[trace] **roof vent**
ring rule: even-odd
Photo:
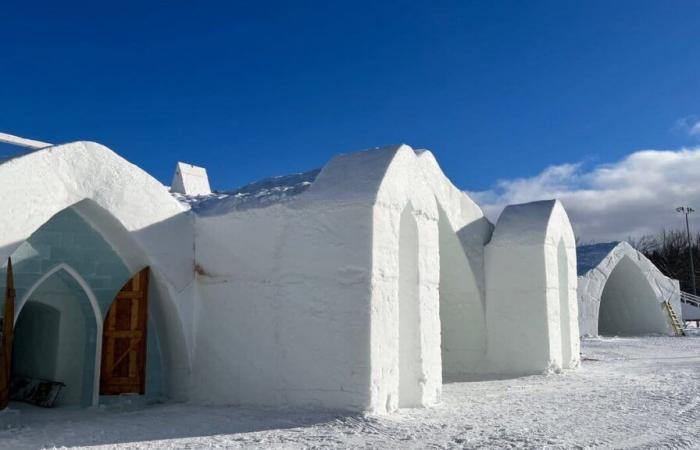
[[[206,170],[205,168],[181,162],[177,162],[175,171],[171,185],[171,192],[194,196],[211,194],[211,191]]]

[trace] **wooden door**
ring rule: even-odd
[[[145,394],[145,378],[147,326],[149,271],[148,267],[136,274],[132,279],[128,281],[115,298],[109,310],[104,323],[102,351],[100,390],[100,395],[115,395],[127,393]]]
[[[0,410],[4,409],[8,406],[10,394],[11,368],[13,339],[14,312],[15,292],[13,280],[13,271],[11,259],[8,258],[6,273],[6,278],[2,327],[0,331]]]

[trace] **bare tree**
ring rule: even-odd
[[[647,235],[636,238],[628,238],[629,243],[653,262],[665,275],[680,281],[681,289],[690,292],[691,287],[690,276],[690,267],[688,257],[688,244],[685,230],[664,230],[654,235]],[[692,239],[692,252],[695,259],[700,261],[700,231]],[[700,285],[700,279],[697,272],[694,275],[696,279],[696,283]]]

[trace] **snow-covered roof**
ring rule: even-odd
[[[449,219],[454,230],[458,230],[471,223],[477,218],[482,218],[484,233],[475,233],[482,240],[482,234],[490,235],[492,226],[484,216],[479,206],[464,192],[456,188],[444,174],[430,151],[425,149],[415,150],[406,145],[393,145],[357,152],[337,155],[323,167],[300,173],[266,178],[229,191],[215,192],[209,195],[188,195],[179,193],[172,189],[172,195],[183,204],[189,206],[193,212],[200,216],[213,216],[226,214],[232,212],[266,207],[289,200],[305,192],[310,201],[319,201],[330,200],[334,202],[375,200],[379,191],[385,180],[390,167],[396,160],[397,154],[408,149],[415,156],[425,180],[434,188],[434,193]]]
[[[12,212],[0,216],[0,260],[4,260],[35,231],[57,213],[70,207],[89,217],[88,221],[97,228],[114,230],[108,234],[134,240],[133,252],[124,257],[125,261],[149,265],[180,289],[187,284],[192,272],[187,253],[191,252],[192,244],[191,222],[185,213],[186,209],[174,199],[160,182],[138,167],[130,163],[106,147],[96,143],[81,141],[34,150],[0,163],[0,211]],[[138,257],[130,258],[138,253]]]
[[[619,243],[618,241],[614,241],[615,242],[599,243],[577,247],[577,271],[579,276],[580,276],[597,267],[600,263]]]
[[[178,200],[189,205],[196,214],[204,216],[212,216],[226,213],[237,210],[243,210],[264,207],[277,203],[306,191],[315,180],[321,169],[314,169],[307,172],[271,177],[251,183],[230,191],[213,193],[209,195],[199,196],[189,196],[176,193],[172,193]]]

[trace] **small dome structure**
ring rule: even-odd
[[[669,302],[677,315],[681,313],[679,282],[663,275],[652,262],[626,242],[611,242],[577,247],[578,273],[578,302],[580,331],[583,336],[616,335],[675,334],[665,302]]]

